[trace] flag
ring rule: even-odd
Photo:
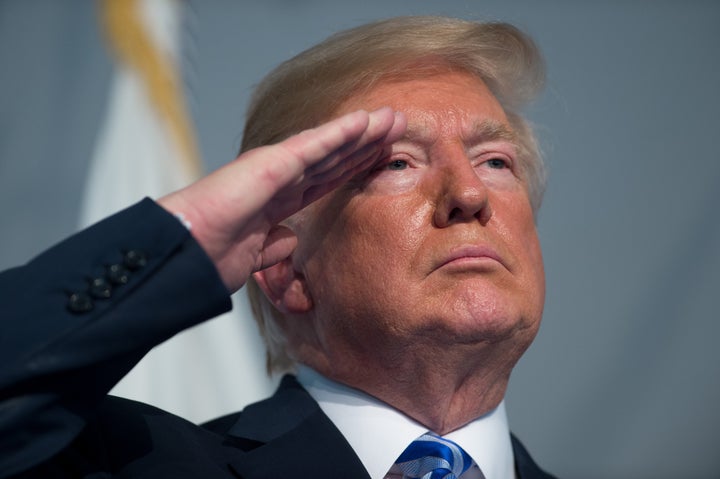
[[[86,183],[80,217],[81,226],[86,226],[147,196],[156,198],[187,185],[200,176],[202,168],[191,120],[187,110],[179,63],[184,14],[183,4],[173,0],[103,0],[99,4],[99,19],[115,64],[115,72],[110,89],[106,116],[98,136]],[[268,395],[275,383],[265,375],[262,343],[245,299],[236,295],[232,312],[183,332],[154,349],[113,389],[112,393],[152,404],[196,422],[240,409],[246,404]]]

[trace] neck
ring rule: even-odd
[[[392,355],[381,355],[377,351],[389,350],[378,347],[370,354],[362,354],[350,360],[350,352],[343,351],[342,360],[325,356],[302,360],[307,364],[329,378],[368,393],[402,412],[438,434],[447,434],[488,413],[497,407],[504,397],[511,370],[524,349],[515,352],[506,342],[467,345],[455,343],[438,351],[424,346],[410,345],[399,352],[396,348]]]

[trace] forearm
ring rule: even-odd
[[[228,293],[204,252],[179,222],[151,201],[145,201],[76,235],[44,253],[26,265],[0,274],[0,410],[0,474],[15,465],[44,459],[61,449],[83,428],[85,417],[114,384],[151,348],[180,331],[231,308]],[[108,283],[102,294],[90,292],[95,279],[102,279]],[[126,271],[124,279],[113,276],[113,265],[121,265]],[[129,251],[137,252],[145,260],[134,263],[125,257]],[[76,306],[78,297],[88,300]]]

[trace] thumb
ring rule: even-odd
[[[259,264],[257,268],[258,270],[266,268],[279,262],[290,256],[294,250],[298,242],[297,237],[293,231],[287,227],[279,225],[275,225],[269,231],[261,251]]]

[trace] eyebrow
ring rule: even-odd
[[[487,119],[474,122],[467,131],[463,132],[462,139],[465,144],[474,144],[491,141],[503,140],[511,142],[517,147],[519,144],[519,138],[517,133],[507,125],[499,121],[491,119]],[[433,141],[435,135],[433,127],[425,122],[409,124],[405,135],[405,139],[413,142],[428,143]]]
[[[468,133],[470,133],[462,138],[467,142],[478,142],[498,140],[505,140],[511,142],[516,145],[520,142],[517,133],[507,125],[496,120],[487,119],[473,124],[473,125]]]

